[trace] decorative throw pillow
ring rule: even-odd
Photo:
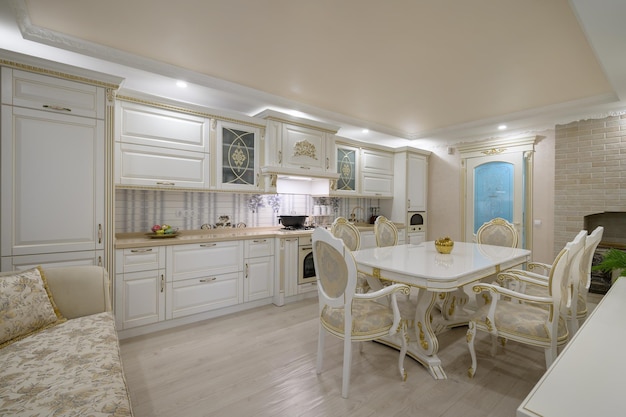
[[[9,274],[1,274],[0,279],[0,348],[23,338],[29,335],[65,321],[53,301],[42,271],[39,267],[23,271],[16,271]]]

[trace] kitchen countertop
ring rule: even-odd
[[[117,233],[115,239],[115,249],[123,249],[145,247],[162,246],[209,242],[228,241],[239,239],[270,238],[279,238],[285,236],[293,236],[293,237],[310,235],[314,229],[302,230],[293,230],[287,231],[279,227],[274,226],[272,227],[236,228],[213,229],[203,230],[181,230],[176,237],[168,238],[151,238],[148,232]],[[357,228],[361,231],[373,231],[374,225],[358,223]],[[395,223],[398,229],[404,229],[404,224]]]

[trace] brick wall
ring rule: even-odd
[[[626,211],[626,115],[574,122],[564,125],[557,125],[555,129],[555,182],[554,255],[585,226],[583,216],[608,211]],[[539,177],[535,181],[542,181]]]

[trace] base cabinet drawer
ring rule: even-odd
[[[215,276],[210,276],[167,283],[166,310],[166,319],[173,319],[238,304],[242,302],[242,274],[239,272]]]
[[[243,246],[241,241],[223,241],[225,242],[205,243],[182,245],[175,245],[168,247],[166,264],[168,281],[178,281],[196,278],[201,278],[229,273],[237,272],[243,270]]]

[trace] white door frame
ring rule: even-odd
[[[524,202],[522,223],[524,228],[521,232],[525,235],[525,244],[526,248],[532,250],[532,186],[533,182],[532,171],[532,158],[536,136],[513,139],[500,139],[470,143],[459,146],[458,148],[461,158],[461,194],[460,198],[461,206],[461,233],[463,241],[472,241],[473,236],[467,236],[467,222],[468,198],[473,198],[473,196],[468,196],[467,182],[468,178],[468,159],[482,157],[512,153],[522,153],[522,158],[525,168],[524,188],[522,192],[524,193]]]

